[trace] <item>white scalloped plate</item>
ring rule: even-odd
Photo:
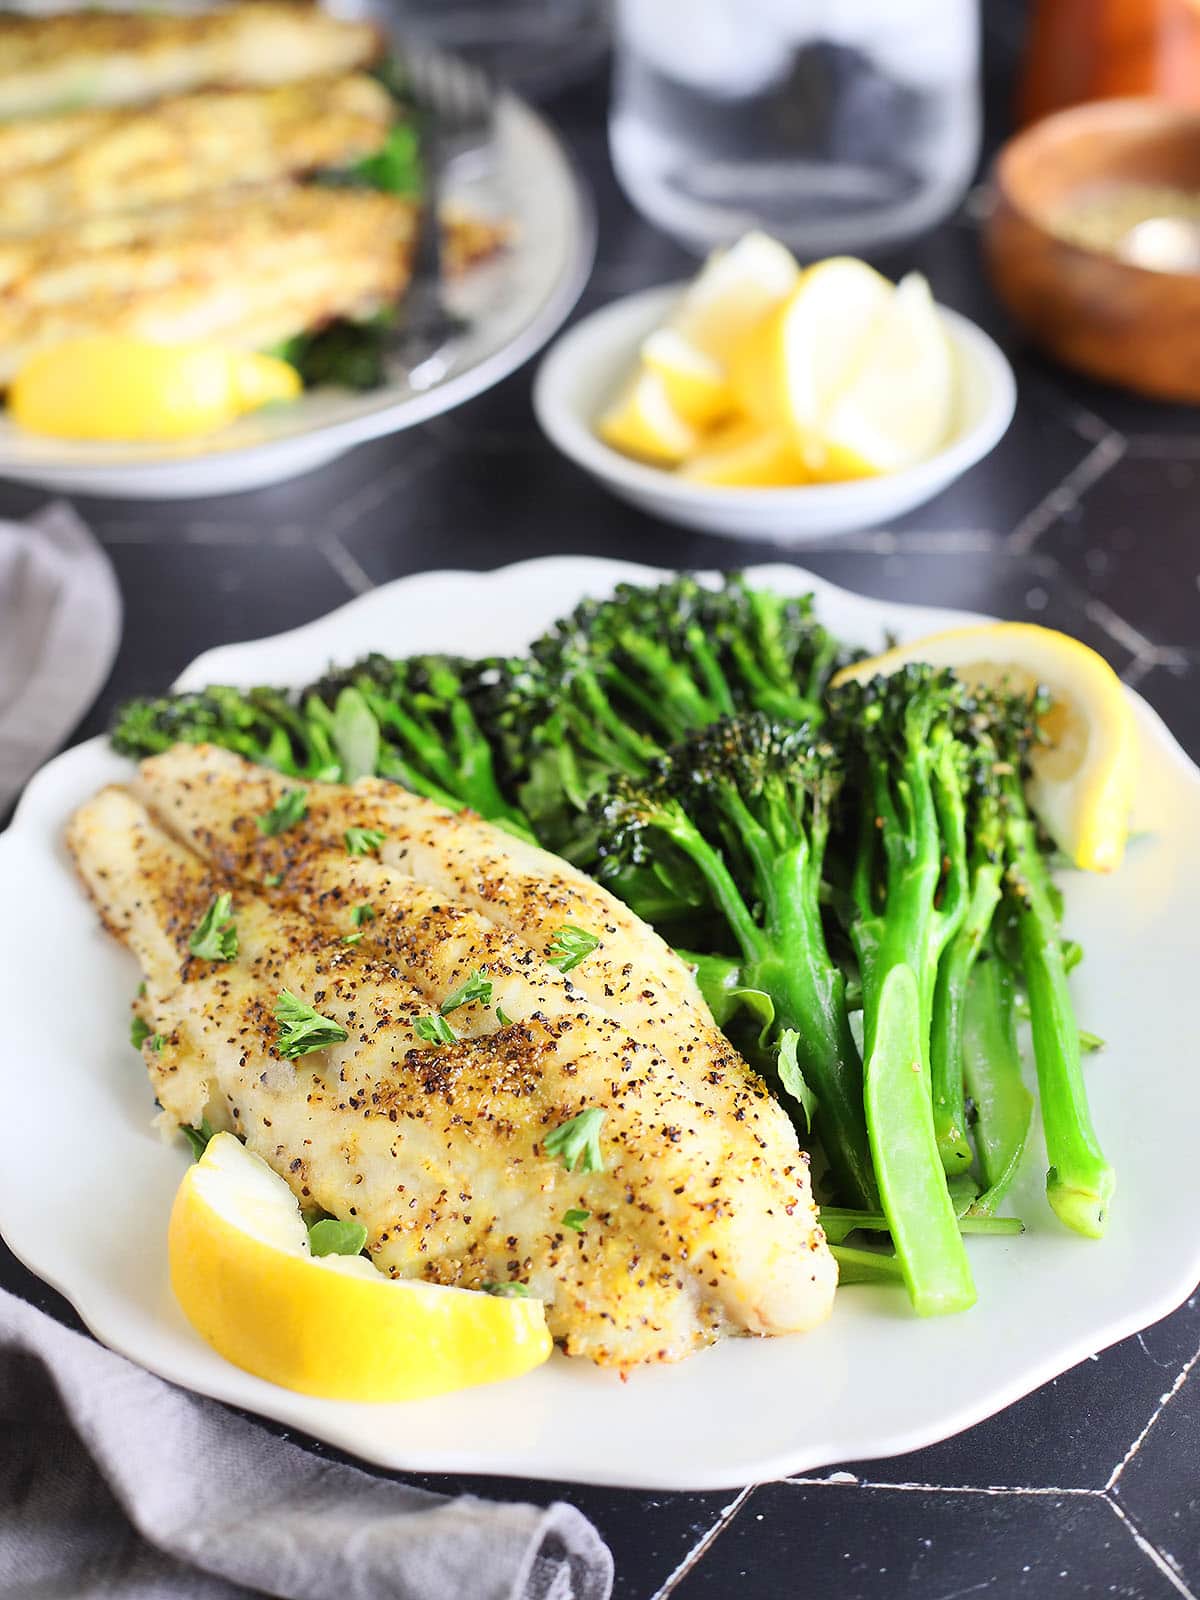
[[[0,848],[0,987],[6,1040],[0,1084],[0,1229],[17,1256],[70,1299],[98,1338],[165,1378],[278,1420],[385,1467],[576,1480],[659,1489],[729,1487],[843,1460],[896,1454],[937,1440],[980,1420],[1099,1349],[1163,1316],[1188,1295],[1200,1274],[1200,1082],[1187,1000],[1194,991],[1200,894],[1200,776],[1150,708],[1132,695],[1140,739],[1139,838],[1115,880],[1066,875],[1067,925],[1088,951],[1076,981],[1081,1015],[1109,1044],[1087,1067],[1096,1120],[1120,1180],[1107,1237],[1097,1244],[1065,1233],[1043,1203],[1040,1133],[1014,1203],[1030,1227],[1023,1238],[969,1240],[980,1304],[966,1316],[918,1322],[897,1293],[854,1288],[840,1294],[832,1321],[809,1336],[724,1342],[675,1367],[634,1372],[628,1382],[561,1356],[516,1382],[409,1405],[366,1406],[316,1400],[273,1387],[225,1363],[191,1331],[168,1290],[165,1237],[169,1205],[188,1158],[152,1133],[149,1085],[125,1038],[136,965],[100,928],[73,876],[61,840],[72,807],[129,768],[98,739],[59,756],[34,779]],[[401,580],[291,634],[207,653],[184,674],[182,683],[298,681],[368,650],[515,650],[584,594],[606,594],[617,579],[651,577],[648,569],[588,558],[552,558],[481,575],[441,572]],[[755,580],[793,592],[815,589],[821,615],[840,636],[877,648],[886,629],[906,639],[963,621],[962,614],[858,598],[792,566],[759,567]]]

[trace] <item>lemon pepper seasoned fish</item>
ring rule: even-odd
[[[200,91],[135,110],[88,110],[0,125],[0,231],[29,231],[100,214],[175,203],[228,186],[263,183],[325,167],[345,167],[381,148],[396,117],[395,103],[381,83],[363,73],[261,89]]]
[[[262,349],[334,317],[366,318],[401,295],[409,277],[416,208],[404,199],[376,191],[285,186],[208,197],[196,203],[152,213],[115,216],[26,238],[0,239],[0,387],[34,350],[67,338],[98,331],[127,334],[163,343],[215,340],[234,348]]]
[[[208,86],[266,86],[355,68],[372,62],[381,52],[381,35],[372,25],[338,20],[314,6],[256,0],[205,13],[79,11],[39,16],[0,12],[0,119],[86,108],[134,105]]]
[[[347,828],[369,825],[385,831],[379,854],[385,863],[470,907],[549,957],[556,934],[566,925],[600,936],[598,947],[570,971],[576,986],[622,1021],[629,1030],[653,1044],[663,1036],[677,1037],[691,1045],[701,1035],[714,1051],[728,1048],[698,993],[691,972],[667,943],[612,894],[559,857],[511,836],[469,812],[456,813],[388,782],[366,778],[354,785],[306,785],[310,815],[319,822],[327,846],[336,856]],[[293,782],[222,749],[181,745],[142,763],[136,789],[176,833],[211,858],[222,872],[256,881],[279,870],[291,851],[294,835],[269,840],[241,820],[268,811]]]
[[[388,826],[386,798],[367,789],[307,788],[307,816],[271,837],[255,821],[286,785],[222,752],[188,749],[146,763],[138,794],[108,789],[76,815],[68,843],[107,924],[139,956],[149,987],[139,1005],[153,1034],[142,1049],[159,1099],[169,1117],[233,1127],[290,1182],[302,1201],[364,1222],[373,1259],[388,1271],[468,1286],[519,1277],[548,1301],[548,1325],[569,1351],[617,1366],[678,1358],[725,1332],[774,1333],[810,1326],[828,1312],[836,1275],[812,1205],[806,1165],[787,1117],[713,1026],[660,940],[623,911],[593,929],[600,943],[567,975],[548,961],[540,925],[490,916],[375,853],[349,855],[343,828]],[[281,1059],[273,1004],[285,987],[348,1036],[289,1062]],[[238,948],[233,961],[209,962],[188,955],[188,937],[218,889],[232,893]],[[585,1111],[600,1112],[601,1170],[569,1170],[554,1149],[554,1131]],[[681,992],[678,1009],[655,1030],[635,1003],[656,985]],[[453,1042],[430,1040],[430,1023],[470,980],[472,993],[445,1016]],[[497,871],[510,840],[489,829],[488,853]],[[608,897],[596,889],[587,914],[601,917]],[[578,1233],[562,1220],[569,1211],[587,1214]],[[558,890],[547,884],[549,914],[559,916]],[[533,901],[535,862],[522,862]]]

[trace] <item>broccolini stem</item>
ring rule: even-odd
[[[745,981],[770,993],[776,1002],[776,1022],[781,1030],[794,1029],[798,1035],[796,1061],[817,1099],[817,1127],[840,1194],[857,1207],[875,1208],[879,1202],[863,1101],[863,1078],[860,1058],[850,1029],[845,1000],[845,977],[828,955],[807,843],[803,838],[776,859],[764,908],[771,952],[755,969],[745,971]]]
[[[611,744],[608,748],[624,755],[611,763],[620,770],[641,774],[661,750],[656,743],[632,727],[627,720],[617,714],[600,686],[589,672],[572,676],[571,688],[581,699],[583,709],[596,727],[608,735]],[[570,722],[577,733],[586,734],[587,724],[574,716]],[[603,746],[592,752],[602,756],[607,752]],[[585,741],[584,748],[593,748]]]
[[[963,1071],[963,1019],[966,990],[979,950],[1000,898],[1001,865],[987,861],[977,867],[964,921],[944,952],[938,970],[932,1010],[930,1049],[931,1082],[935,1131],[944,1169],[950,1176],[970,1167],[973,1153],[967,1137]]]
[[[1017,920],[1025,981],[1030,1007],[1033,1043],[1048,1158],[1047,1197],[1056,1214],[1070,1228],[1089,1237],[1102,1237],[1116,1176],[1102,1153],[1091,1119],[1080,1063],[1079,1031],[1068,989],[1061,941],[1047,871],[1017,780],[1008,779],[1005,786],[1010,802],[1008,832],[1013,861],[1009,879],[1017,898]]]
[[[721,854],[708,843],[686,815],[681,813],[665,813],[657,824],[693,861],[707,884],[717,906],[726,920],[740,947],[746,965],[761,963],[767,952],[766,942]]]
[[[841,1208],[820,1206],[820,1222],[830,1244],[840,1244],[855,1230],[884,1234],[890,1230],[887,1220],[882,1214]],[[1016,1217],[975,1216],[969,1212],[958,1218],[959,1232],[965,1234],[1020,1235],[1024,1230],[1024,1224]]]
[[[717,658],[703,630],[698,623],[692,622],[687,625],[685,636],[689,653],[699,671],[716,715],[733,714],[737,708],[730,687]]]
[[[917,975],[908,963],[892,963],[885,973],[875,968],[878,987],[874,1004],[866,1008],[865,1106],[876,1174],[883,1207],[910,1297],[918,1315],[940,1315],[969,1308],[975,1301],[975,1288],[947,1187],[934,1132],[926,1052],[927,1035]]]
[[[985,1190],[969,1207],[967,1216],[989,1217],[1007,1194],[1019,1166],[1031,1122],[1033,1098],[1023,1081],[1016,1031],[1015,978],[1010,965],[993,949],[974,965],[967,985],[962,1018],[962,1061],[966,1088],[977,1109],[974,1137]]]
[[[621,692],[639,705],[652,724],[660,727],[672,739],[716,720],[723,710],[732,711],[733,706],[714,706],[699,689],[691,672],[676,660],[667,645],[630,630],[621,634],[621,648],[643,671],[654,688],[650,692],[610,660],[601,664],[601,676],[620,688]]]
[[[830,1244],[830,1251],[839,1265],[839,1285],[844,1287],[854,1284],[889,1284],[902,1282],[903,1274],[898,1257],[883,1252],[835,1244]]]

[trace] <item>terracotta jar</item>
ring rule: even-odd
[[[1018,93],[1017,114],[1020,123],[1029,123],[1055,110],[1084,101],[1115,97],[1155,95],[1187,105],[1200,105],[1200,0],[1034,0],[1025,64]]]

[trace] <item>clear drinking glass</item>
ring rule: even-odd
[[[614,166],[627,195],[650,221],[698,252],[729,241],[751,226],[763,227],[806,257],[890,245],[911,237],[941,219],[961,199],[977,161],[980,134],[978,0],[616,0],[615,72],[609,136]]]

